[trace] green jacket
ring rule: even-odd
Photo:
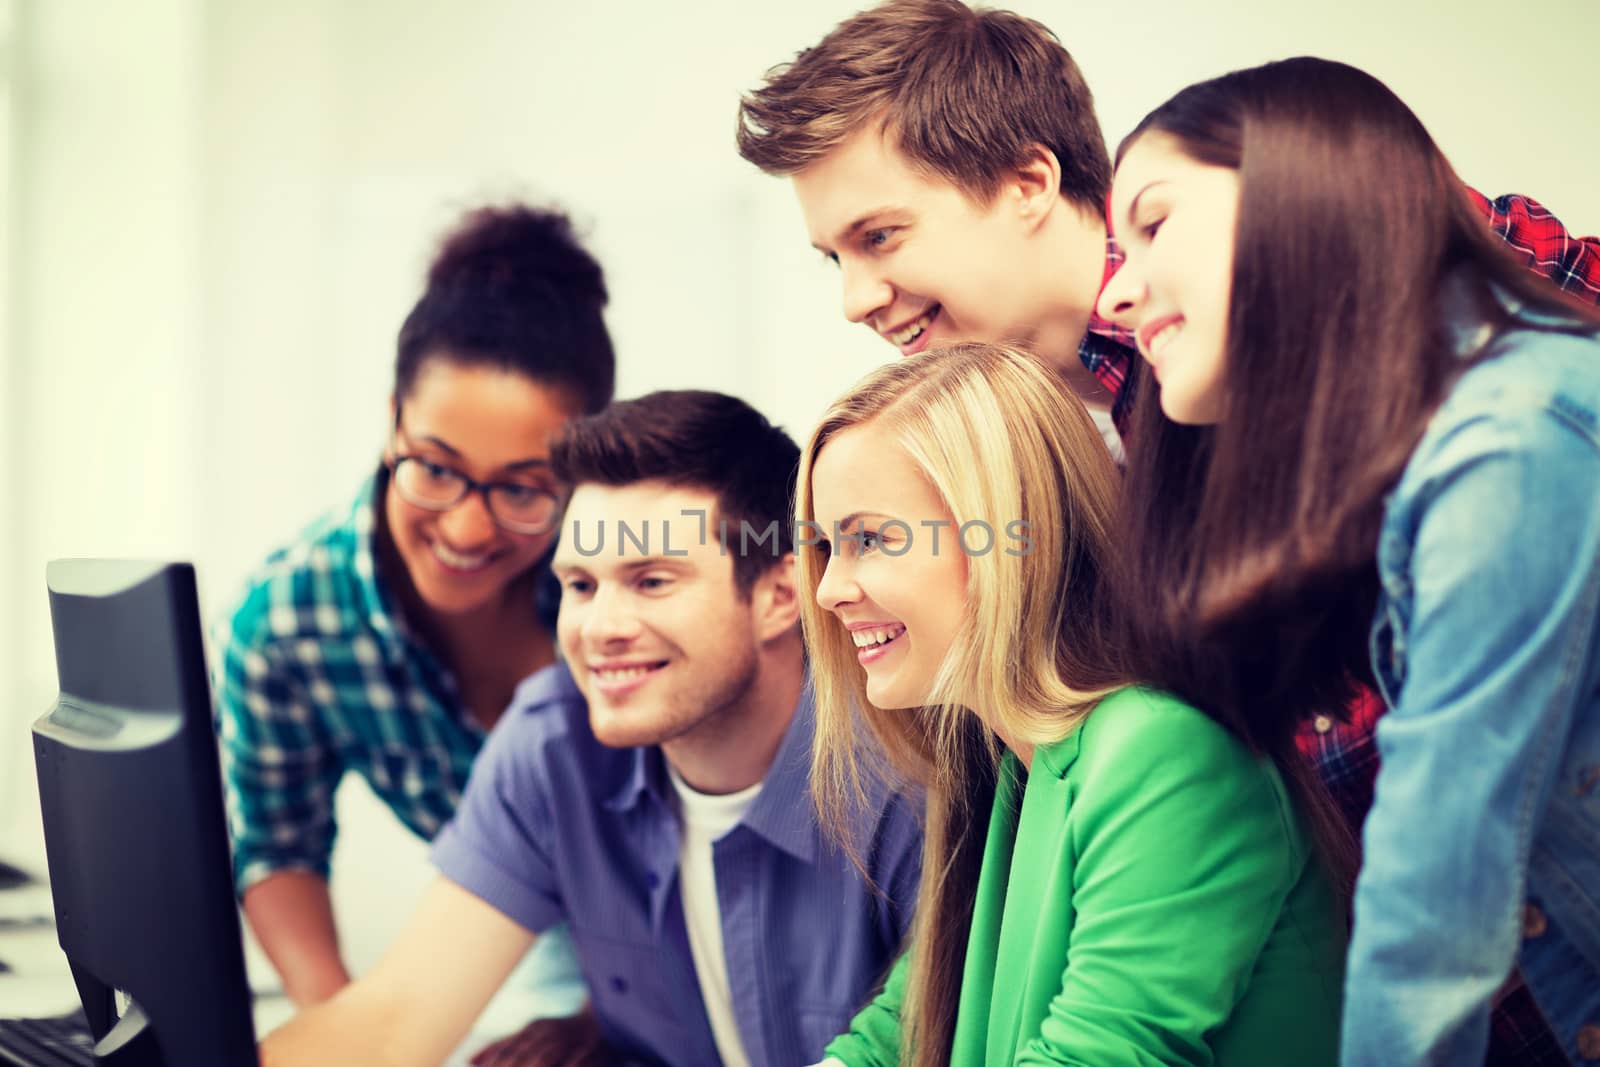
[[[1336,1064],[1345,932],[1343,914],[1273,765],[1254,756],[1213,720],[1167,694],[1128,688],[1105,698],[1072,736],[1035,752],[1030,774],[1010,753],[1003,760],[977,893],[950,1065],[1061,1064],[1103,1067],[1184,1064],[1230,1067],[1313,1067]],[[903,956],[880,994],[826,1050],[851,1067],[891,1067],[899,1062],[900,1012],[907,966]]]

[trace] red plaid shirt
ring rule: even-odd
[[[1498,236],[1523,258],[1526,266],[1556,283],[1562,290],[1600,305],[1600,237],[1573,238],[1553,215],[1531,198],[1512,194],[1491,200],[1474,190],[1468,190]],[[1299,743],[1359,840],[1360,829],[1373,801],[1379,762],[1374,733],[1377,720],[1387,709],[1376,693],[1365,692],[1347,708],[1346,722],[1321,715],[1301,730]],[[1491,1020],[1490,1050],[1486,1064],[1496,1067],[1564,1067],[1568,1062],[1516,971],[1501,990]],[[1115,398],[1112,415],[1121,429],[1132,395],[1125,387],[1136,351],[1130,331],[1095,315],[1079,348],[1080,359]],[[1102,286],[1122,263],[1122,252],[1109,237]]]

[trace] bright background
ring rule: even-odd
[[[465,207],[518,196],[570,209],[608,274],[621,397],[664,387],[713,387],[741,395],[801,436],[826,402],[890,350],[840,317],[835,277],[808,245],[787,183],[760,175],[737,157],[732,140],[738,94],[861,5],[857,0],[698,0],[694,3],[369,0],[0,0],[0,507],[0,853],[37,855],[37,810],[26,729],[56,692],[42,573],[46,559],[83,554],[194,559],[208,615],[223,611],[249,567],[323,508],[345,502],[380,448],[395,331],[416,295],[433,240]],[[1086,71],[1111,143],[1180,86],[1227,70],[1305,52],[1351,61],[1382,77],[1416,109],[1467,179],[1485,191],[1535,194],[1579,233],[1600,233],[1600,127],[1593,94],[1600,12],[1593,0],[1534,0],[1517,11],[1481,0],[1446,5],[1360,0],[1295,8],[1262,0],[1203,5],[1172,0],[1022,0],[1014,6],[1052,26]],[[355,789],[341,799],[345,839],[334,877],[346,926],[379,931],[408,909],[421,849]],[[383,940],[373,932],[352,939],[358,964]]]

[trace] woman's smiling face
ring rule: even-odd
[[[875,421],[837,433],[819,451],[810,475],[815,521],[831,543],[825,572],[816,592],[817,603],[849,631],[866,675],[867,697],[879,708],[908,708],[926,704],[934,682],[961,627],[967,604],[967,561],[947,505],[895,438]]]
[[[1196,162],[1167,133],[1145,132],[1125,152],[1115,175],[1110,208],[1116,237],[1127,258],[1100,294],[1098,313],[1135,331],[1139,350],[1160,383],[1162,409],[1175,423],[1209,424],[1220,420],[1225,396],[1224,377],[1240,175],[1235,169]]]

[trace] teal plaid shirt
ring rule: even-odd
[[[333,796],[346,772],[358,772],[405,825],[428,840],[453,816],[485,734],[461,703],[454,677],[405,625],[378,579],[374,546],[375,503],[381,482],[376,476],[364,483],[352,506],[318,520],[292,544],[273,553],[249,580],[242,601],[217,634],[214,678],[237,888],[240,892],[274,871],[295,868],[327,875],[336,831]]]

